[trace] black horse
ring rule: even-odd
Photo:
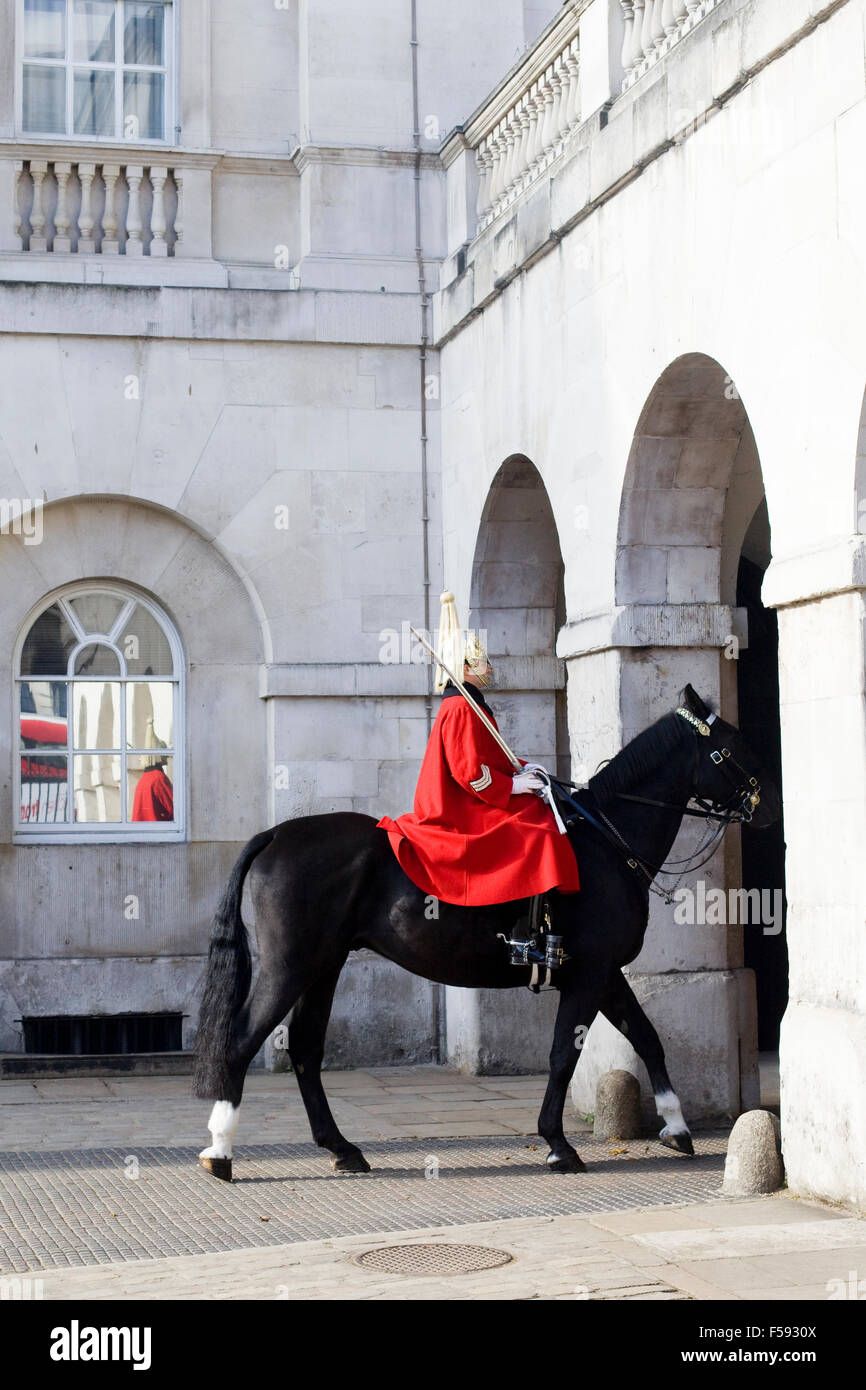
[[[320,1081],[324,1042],[337,981],[350,951],[368,947],[421,977],[448,985],[508,989],[527,985],[531,967],[512,965],[500,934],[508,936],[526,914],[526,899],[478,909],[438,903],[438,917],[430,921],[426,898],[400,868],[387,837],[370,816],[344,812],[293,819],[254,837],[239,856],[215,917],[197,1043],[195,1095],[216,1101],[208,1124],[214,1142],[199,1158],[213,1176],[230,1180],[233,1137],[247,1068],[269,1033],[289,1014],[288,1049],[316,1144],[332,1152],[334,1168],[346,1172],[370,1171],[362,1152],[340,1133]],[[780,797],[735,728],[719,719],[688,685],[682,710],[665,715],[617,754],[577,796],[590,818],[571,820],[568,830],[579,859],[582,889],[575,895],[554,895],[552,919],[569,958],[553,976],[560,993],[546,1090],[537,1129],[550,1146],[547,1163],[555,1171],[584,1172],[584,1165],[563,1132],[563,1105],[583,1040],[599,1010],[626,1036],[647,1067],[659,1114],[666,1123],[659,1138],[680,1153],[694,1153],[689,1133],[666,1069],[662,1045],[621,971],[640,952],[647,924],[650,882],[667,858],[690,800],[696,799],[700,813],[767,827],[780,813]],[[251,992],[251,955],[239,906],[249,870],[261,969]]]

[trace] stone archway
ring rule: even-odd
[[[495,475],[481,516],[472,571],[469,625],[484,631],[495,677],[489,698],[505,738],[518,754],[569,777],[564,665],[555,655],[556,636],[564,621],[563,564],[555,519],[542,477],[530,459],[518,454],[508,458]],[[525,991],[446,990],[448,1061],[470,1072],[495,1074],[545,1071],[551,1041],[556,995],[536,999]]]
[[[747,606],[737,603],[744,554],[753,558],[764,546],[758,584],[769,557],[769,526],[760,534],[764,492],[757,447],[745,406],[729,373],[712,357],[693,352],[672,362],[656,381],[638,420],[625,472],[617,538],[615,604],[607,620],[607,636],[589,652],[565,634],[568,657],[591,663],[574,684],[586,687],[600,674],[607,690],[607,755],[677,703],[680,690],[689,681],[733,723],[738,720],[739,648],[747,651]],[[757,1014],[754,976],[744,961],[744,933],[761,933],[762,926],[682,912],[678,923],[671,908],[654,899],[644,949],[630,968],[632,983],[665,1040],[673,1078],[688,1112],[695,1117],[734,1114],[759,1102]],[[647,1082],[631,1051],[603,1020],[594,1027],[574,1084],[577,1109],[593,1110],[595,1079],[611,1066],[631,1066]],[[730,833],[723,853],[685,881],[699,904],[703,890],[741,886],[742,876],[739,836]],[[682,858],[696,847],[703,824],[685,823],[673,855]],[[593,748],[592,731],[574,728],[574,743],[579,735]],[[774,715],[778,741],[778,695]]]

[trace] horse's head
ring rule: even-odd
[[[697,735],[696,765],[693,795],[718,810],[733,813],[758,829],[773,825],[780,818],[782,806],[780,793],[766,768],[749,747],[739,730],[716,715],[690,684],[682,692],[682,708],[692,717]]]

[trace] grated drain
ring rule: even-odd
[[[512,1255],[506,1251],[485,1246],[431,1243],[418,1243],[377,1248],[352,1257],[353,1262],[370,1271],[417,1276],[451,1275],[481,1271],[502,1266],[512,1261]]]

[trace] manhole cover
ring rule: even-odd
[[[378,1248],[353,1257],[353,1262],[368,1270],[379,1272],[420,1276],[447,1275],[475,1272],[498,1267],[511,1262],[512,1256],[506,1251],[483,1246],[448,1244],[426,1244],[418,1243]]]

